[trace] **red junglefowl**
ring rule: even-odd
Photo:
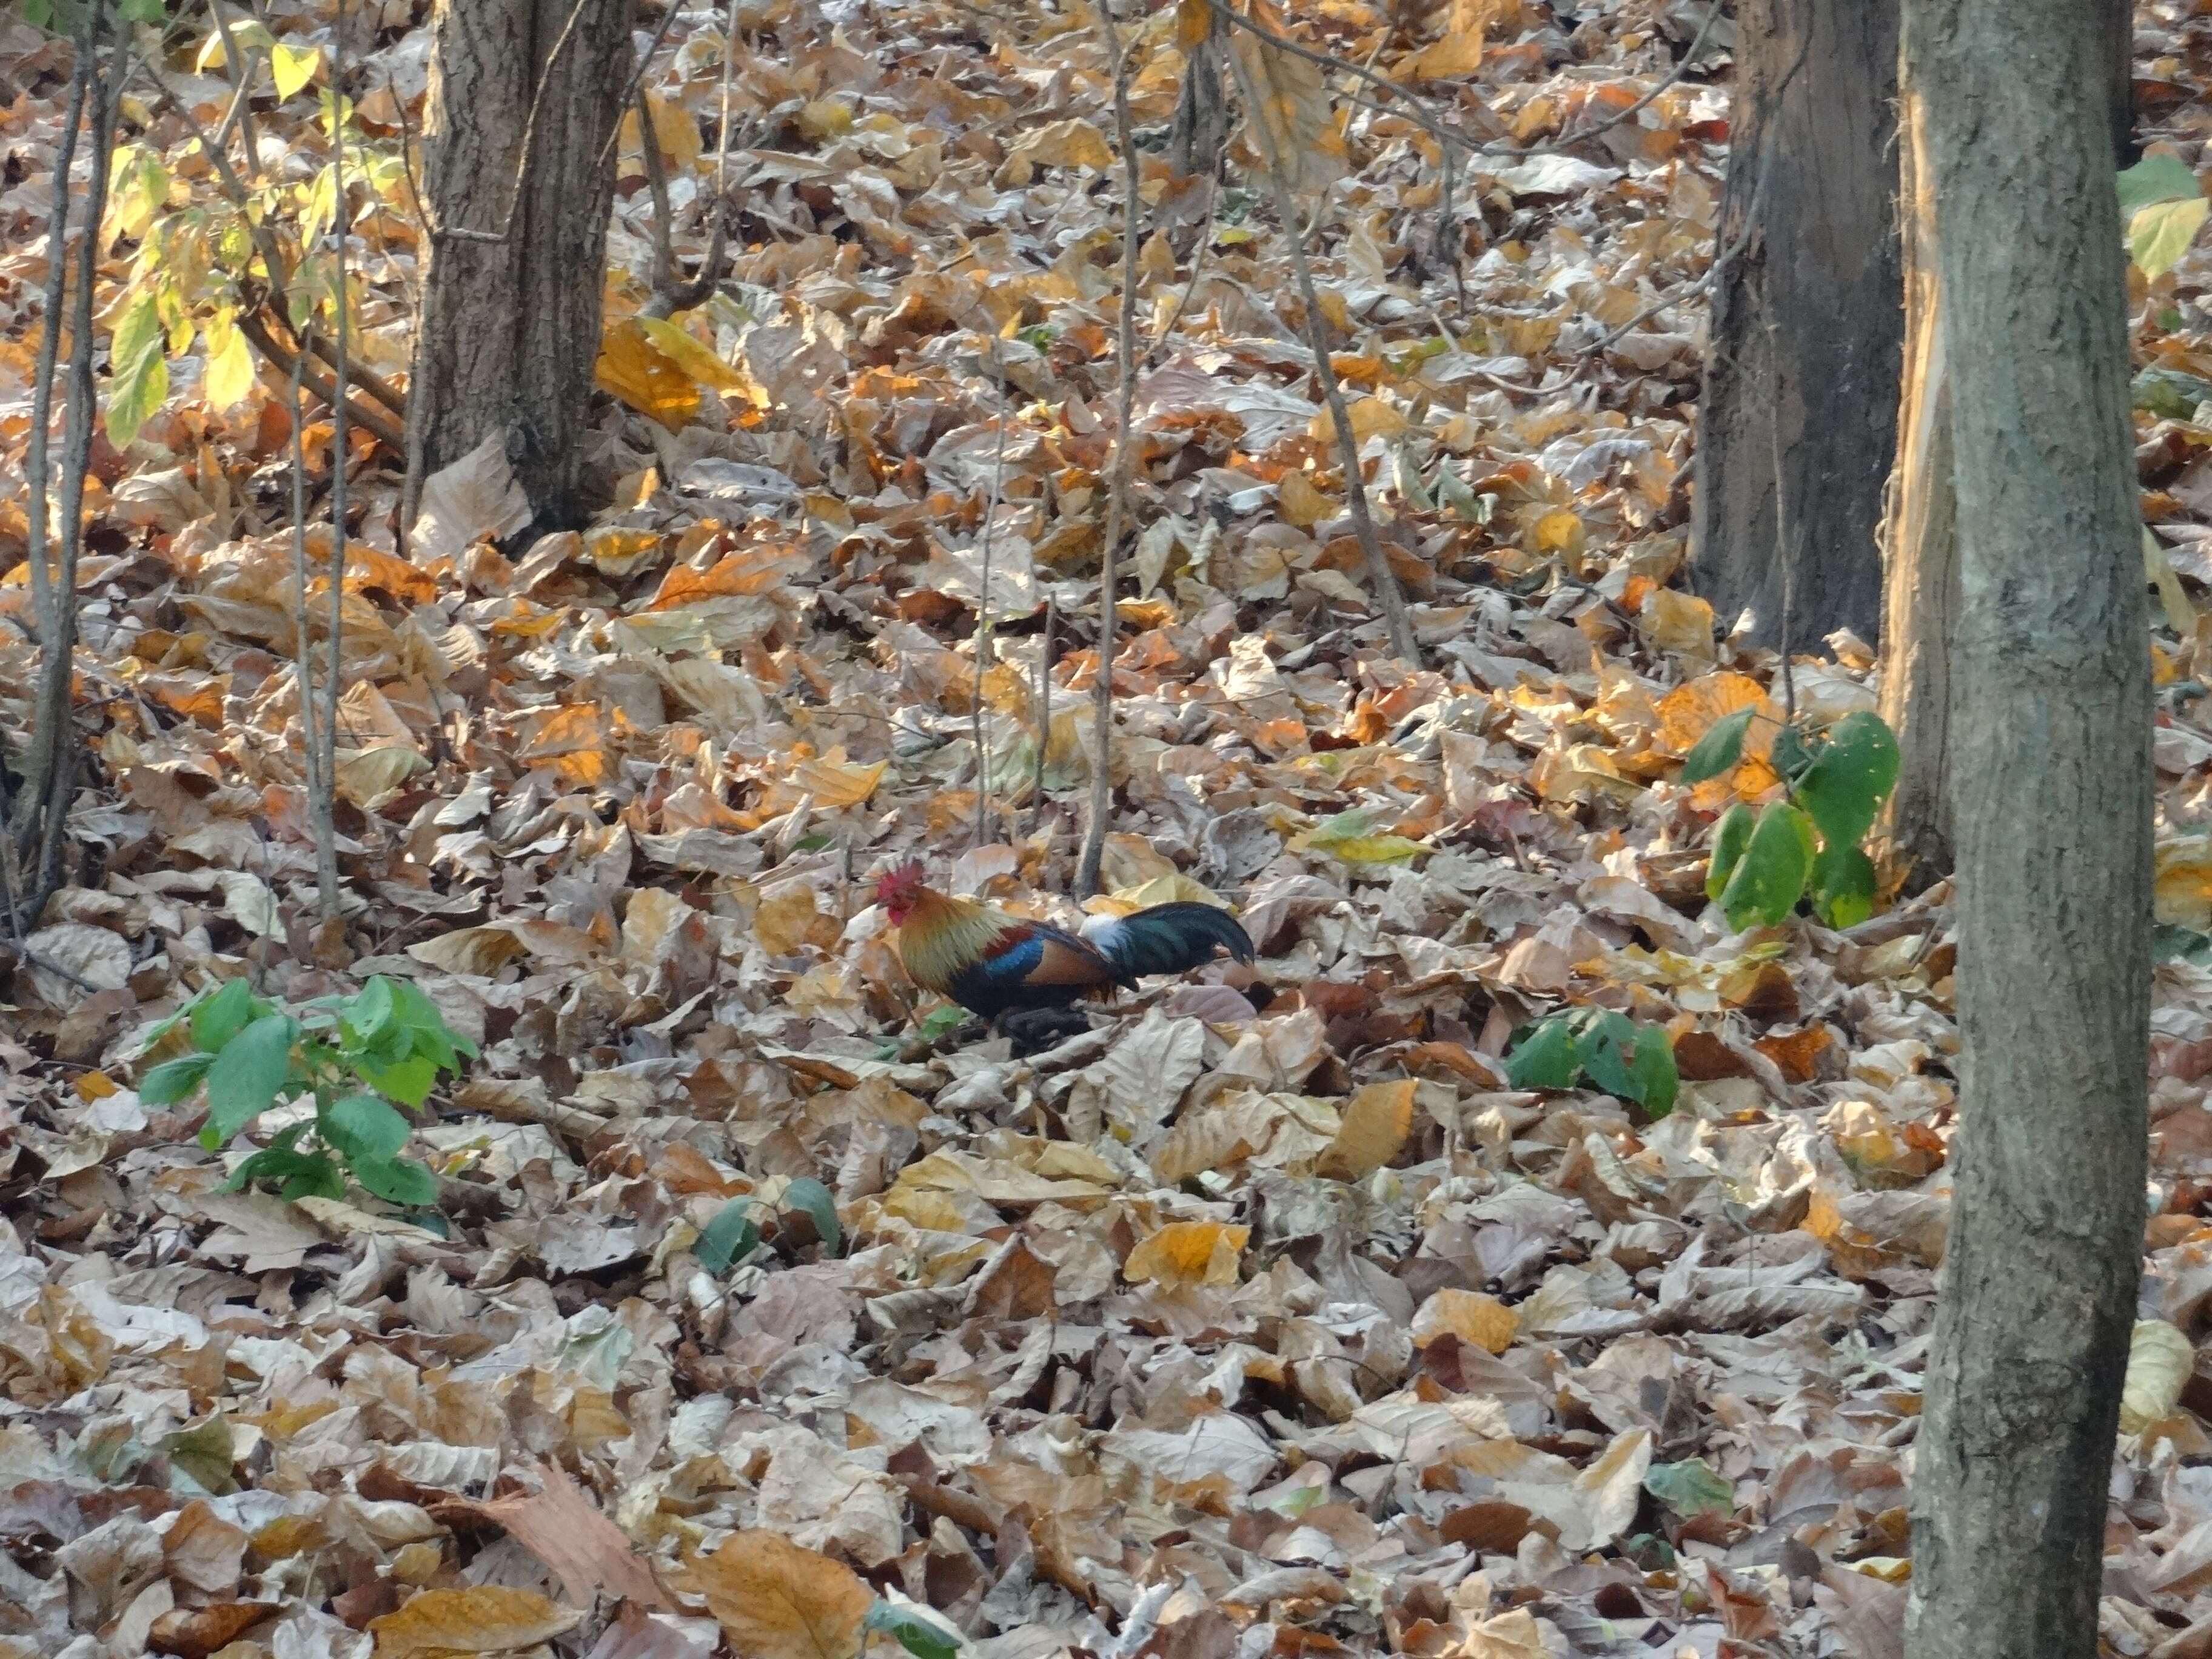
[[[1171,902],[1099,923],[1088,937],[1079,937],[1042,921],[1018,917],[993,907],[937,893],[923,884],[920,864],[909,863],[881,878],[877,897],[897,930],[896,950],[909,976],[924,989],[946,995],[994,1024],[1008,1016],[1067,1008],[1079,998],[1136,988],[1139,975],[1180,973],[1213,959],[1216,946],[1225,947],[1238,962],[1252,961],[1253,945],[1244,929],[1226,911],[1206,903]]]

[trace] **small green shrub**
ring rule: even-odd
[[[148,1052],[182,1024],[195,1052],[152,1066],[139,1082],[140,1099],[150,1105],[181,1104],[204,1091],[209,1115],[199,1136],[204,1147],[216,1151],[272,1108],[313,1100],[314,1117],[288,1125],[237,1168],[226,1189],[264,1182],[288,1200],[313,1195],[343,1199],[349,1177],[375,1196],[415,1209],[431,1206],[438,1194],[435,1178],[425,1164],[398,1156],[412,1129],[401,1108],[417,1112],[439,1079],[478,1053],[473,1042],[449,1028],[431,1000],[412,983],[377,976],[350,998],[321,998],[289,1013],[238,979],[200,997],[155,1030],[146,1045]]]
[[[1731,929],[1778,925],[1808,896],[1820,921],[1832,927],[1848,927],[1872,915],[1877,874],[1862,845],[1896,782],[1899,758],[1894,735],[1878,714],[1861,710],[1816,732],[1796,722],[1782,726],[1770,759],[1788,795],[1756,813],[1741,801],[1723,814],[1716,829],[1705,890],[1723,908]],[[1680,781],[1691,785],[1729,773],[1740,763],[1750,722],[1763,716],[1756,707],[1742,709],[1715,723],[1686,756]]]
[[[1523,1026],[1513,1033],[1507,1066],[1509,1085],[1516,1089],[1569,1089],[1581,1079],[1615,1097],[1637,1102],[1654,1119],[1670,1112],[1679,1091],[1679,1075],[1669,1040],[1662,1028],[1638,1025],[1619,1012],[1585,1006],[1565,1012]]]

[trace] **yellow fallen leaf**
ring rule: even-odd
[[[1412,1078],[1365,1084],[1346,1103],[1336,1136],[1316,1164],[1316,1173],[1327,1179],[1359,1181],[1388,1164],[1403,1146],[1411,1131],[1417,1085]]]
[[[1170,1290],[1199,1285],[1224,1286],[1237,1282],[1240,1256],[1249,1237],[1249,1228],[1209,1221],[1169,1223],[1132,1250],[1123,1267],[1124,1278],[1133,1283],[1156,1283]]]
[[[1278,483],[1278,501],[1279,517],[1297,527],[1305,529],[1334,515],[1340,508],[1340,503],[1316,489],[1302,472],[1285,472]]]
[[[860,805],[872,794],[887,769],[887,761],[867,764],[818,759],[807,761],[794,769],[787,781],[791,787],[811,794],[817,807],[834,809]]]
[[[2154,855],[2154,915],[2160,922],[2212,933],[2212,837],[2192,836],[2160,844]]]
[[[1638,618],[1638,631],[1653,648],[1708,659],[1713,655],[1714,613],[1709,602],[1672,588],[1659,587],[1647,595]]]
[[[851,1569],[819,1553],[794,1545],[775,1531],[749,1528],[734,1534],[711,1556],[694,1565],[694,1577],[712,1614],[722,1626],[734,1650],[750,1659],[851,1659],[861,1650],[865,1621],[875,1595]]]
[[[378,1659],[410,1659],[417,1655],[490,1653],[535,1646],[574,1628],[584,1618],[582,1613],[562,1607],[538,1591],[493,1586],[422,1591],[394,1612],[368,1621]]]
[[[1503,1353],[1518,1334],[1518,1320],[1512,1310],[1488,1294],[1448,1287],[1434,1292],[1416,1313],[1411,1332],[1415,1345],[1424,1346],[1447,1334],[1495,1354]]]
[[[672,431],[679,430],[697,415],[701,403],[698,383],[653,343],[639,319],[630,318],[605,330],[594,373],[600,387],[630,407],[651,417]]]
[[[698,383],[720,391],[747,392],[754,385],[750,376],[723,360],[678,323],[666,319],[641,317],[635,319],[655,349]]]
[[[763,900],[754,918],[754,932],[763,950],[773,957],[793,955],[810,944],[826,949],[834,945],[842,929],[836,919],[820,911],[817,890],[801,884],[794,884]]]

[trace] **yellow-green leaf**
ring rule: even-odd
[[[110,442],[119,450],[126,447],[168,396],[169,379],[164,350],[165,332],[154,295],[143,291],[131,301],[117,322],[110,346],[112,373],[106,426]]]
[[[290,98],[315,78],[321,62],[321,49],[317,46],[295,47],[279,42],[273,46],[270,57],[272,72],[279,100]]]
[[[248,398],[256,380],[253,357],[242,333],[235,326],[232,313],[220,312],[204,326],[203,334],[207,353],[203,387],[210,404],[219,410],[234,406]]]
[[[2137,210],[2129,224],[2129,242],[2131,258],[2147,276],[2155,277],[2172,269],[2187,250],[2212,207],[2212,201],[2199,196],[2183,200],[2153,203]]]

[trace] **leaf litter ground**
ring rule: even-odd
[[[82,857],[26,943],[3,1058],[0,1645],[11,1654],[262,1656],[590,1651],[600,1659],[918,1650],[956,1633],[981,1656],[1898,1653],[1919,1370],[1944,1228],[1954,1121],[1948,894],[1939,888],[1841,934],[1804,921],[1734,935],[1704,897],[1705,848],[1719,812],[1772,785],[1757,737],[1729,776],[1685,787],[1681,759],[1717,719],[1772,708],[1778,664],[1737,650],[1678,583],[1701,320],[1727,132],[1723,19],[1705,63],[1598,138],[1545,147],[1629,109],[1682,54],[1704,16],[1458,0],[1433,16],[1324,6],[1297,26],[1312,44],[1419,81],[1484,153],[1462,161],[1457,261],[1438,253],[1435,141],[1404,117],[1352,107],[1317,246],[1322,301],[1394,562],[1413,597],[1426,667],[1394,664],[1361,586],[1280,234],[1243,171],[1218,189],[1165,166],[1181,58],[1171,14],[1130,28],[1146,228],[1133,591],[1117,605],[1109,903],[1214,895],[1236,904],[1261,951],[1146,994],[1049,1052],[936,1046],[872,908],[871,876],[919,853],[940,884],[1061,920],[1091,752],[1096,568],[1120,278],[1104,56],[1086,15],[742,0],[726,159],[718,20],[687,13],[646,76],[684,250],[706,242],[697,204],[726,168],[739,208],[732,282],[701,310],[641,320],[653,246],[634,123],[623,144],[594,467],[610,504],[586,529],[494,547],[520,526],[496,442],[433,480],[403,554],[390,459],[358,438],[348,555],[340,829],[349,905],[343,930],[319,928],[298,756],[285,421],[280,392],[240,382],[228,336],[176,359],[166,403],[96,455],[77,715],[94,761],[71,822]],[[2146,500],[2166,552],[2160,974],[2153,1057],[2156,1190],[2127,1436],[2114,1474],[2104,1637],[2111,1652],[2212,1653],[2212,1388],[2196,1374],[2212,1293],[2212,730],[2194,597],[2212,584],[2210,263],[2189,256],[2136,295]],[[193,994],[249,975],[288,1000],[351,989],[376,972],[417,983],[484,1052],[412,1150],[436,1169],[442,1219],[219,1189],[251,1142],[205,1155],[193,1115],[142,1103],[142,1035]],[[22,447],[67,49],[0,23],[0,399],[11,615],[24,611]],[[1595,1091],[1506,1085],[1508,1036],[1557,1008],[1588,1005],[1669,1030],[1685,1084],[1662,1121]],[[402,168],[364,169],[353,252],[365,360],[404,371],[419,246]],[[200,201],[179,124],[126,103],[143,216],[117,228],[103,304],[165,279],[134,256],[157,212]],[[349,54],[368,151],[421,129],[428,34],[403,6]],[[2193,160],[2212,33],[2179,5],[2139,15],[2158,137]],[[1871,661],[1847,638],[1795,667],[1799,706],[1827,719],[1872,706]],[[322,154],[310,98],[268,103],[294,185]],[[327,9],[280,3],[263,13],[295,78]],[[179,26],[180,96],[216,118],[229,94]],[[0,693],[19,729],[35,654],[0,639]],[[737,1267],[711,1224],[737,1198],[762,1241]]]

